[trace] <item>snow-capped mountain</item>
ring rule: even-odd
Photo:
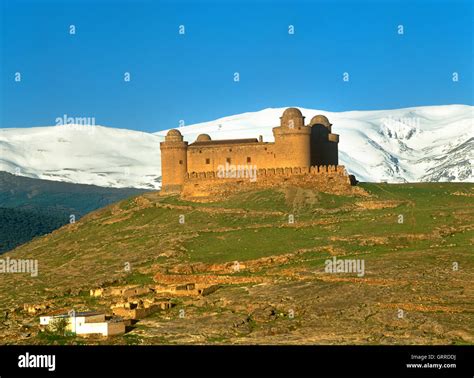
[[[336,112],[299,108],[308,122],[314,115],[321,114],[327,116],[333,125],[332,131],[340,135],[339,152],[340,162],[361,181],[415,182],[420,181],[472,181],[472,161],[474,121],[474,107],[465,105],[447,105],[375,111],[358,111]],[[214,139],[240,138],[263,136],[265,141],[273,141],[272,127],[279,125],[279,118],[286,108],[270,108],[258,112],[242,114],[180,128],[185,140],[194,141],[198,134],[207,133]],[[165,130],[156,134],[162,136],[167,135]]]
[[[339,152],[340,162],[360,181],[416,182],[421,181],[472,181],[472,161],[474,121],[474,107],[465,105],[448,105],[407,108],[391,110],[333,112],[300,108],[307,121],[317,114],[326,115],[333,124],[332,131],[340,135]],[[159,142],[163,140],[167,130],[161,131],[154,134],[99,126],[68,126],[62,126],[10,129],[0,130],[0,169],[29,177],[113,187],[160,188],[161,169]],[[207,133],[214,139],[248,138],[262,135],[265,141],[273,141],[272,127],[279,125],[279,118],[286,108],[271,108],[222,118],[213,121],[186,126],[179,129],[187,141],[193,142],[199,133]]]
[[[0,129],[0,170],[28,177],[85,184],[90,184],[107,187],[131,187],[152,189],[160,187],[161,165],[159,143],[163,138],[153,134],[98,126],[69,125],[59,126],[7,129]]]

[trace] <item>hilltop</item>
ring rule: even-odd
[[[62,340],[69,343],[235,343],[416,344],[473,343],[474,308],[472,304],[474,259],[471,252],[473,210],[471,204],[474,193],[472,184],[452,183],[423,183],[419,184],[361,184],[359,193],[351,195],[335,195],[289,186],[277,189],[243,192],[215,202],[193,202],[152,192],[124,200],[88,214],[75,224],[70,224],[5,254],[10,258],[39,259],[39,276],[34,278],[24,274],[0,274],[0,308],[6,319],[0,327],[0,343],[38,343],[51,342],[38,336],[38,314],[57,309],[100,310],[108,311],[117,298],[108,296],[89,296],[90,289],[109,290],[122,287],[144,288],[143,293],[137,291],[136,300],[168,300],[171,307],[141,319],[125,336],[107,340]],[[346,273],[333,274],[325,272],[325,262],[335,257],[341,259],[364,259],[366,274]],[[189,291],[189,295],[158,294],[159,288],[177,284],[214,285],[206,294]],[[24,304],[39,305],[48,303],[49,308],[40,309],[33,315],[23,311]]]

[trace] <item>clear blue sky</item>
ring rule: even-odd
[[[72,117],[95,117],[96,124],[146,131],[156,131],[177,126],[180,119],[189,124],[268,107],[297,106],[335,111],[380,109],[441,104],[473,104],[473,0],[421,1],[225,1],[102,1],[81,0],[45,1],[0,0],[1,66],[0,127],[26,127],[55,124],[55,119],[66,114]],[[124,72],[131,72],[131,82],[124,82]],[[452,82],[452,72],[459,72],[459,82]],[[69,35],[70,24],[76,25],[76,35]],[[179,36],[178,25],[184,25],[186,34]],[[294,25],[295,35],[288,34],[288,25]],[[21,72],[21,82],[15,82],[15,72]],[[240,82],[234,82],[234,72],[240,72]],[[342,81],[344,71],[349,73],[349,82]],[[404,25],[404,34],[399,36],[397,27]]]

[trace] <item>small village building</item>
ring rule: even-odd
[[[52,325],[56,321],[60,319],[67,319],[68,323],[67,330],[76,334],[77,335],[101,335],[106,337],[111,336],[125,334],[125,323],[121,318],[107,319],[104,313],[94,312],[79,312],[74,314],[54,314],[40,317],[40,325],[48,327]]]

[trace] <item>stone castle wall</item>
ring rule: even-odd
[[[274,168],[290,166],[311,166],[310,155],[311,148],[310,139],[310,128],[299,130],[282,132],[275,128],[275,142],[269,142],[241,143],[243,144],[232,143],[220,145],[212,144],[213,143],[196,145],[191,144],[187,150],[187,172],[211,172],[216,170],[218,166],[224,164],[229,160],[231,164],[240,165],[251,164],[256,165],[261,168]]]
[[[263,168],[276,167],[279,161],[275,151],[275,147],[274,143],[268,143],[258,142],[256,143],[251,143],[232,145],[233,144],[218,146],[213,145],[207,146],[188,147],[187,154],[188,172],[209,172],[216,171],[219,165],[225,164],[228,158],[231,164],[240,165],[245,165],[249,164],[256,165]]]
[[[214,184],[219,192],[224,186],[230,190],[247,187],[246,179],[254,187],[279,184],[283,181],[292,181],[292,177],[297,177],[301,180],[320,182],[321,186],[328,180],[335,180],[342,183],[346,180],[338,163],[338,135],[331,132],[332,125],[324,115],[318,115],[312,118],[308,125],[305,125],[304,117],[298,108],[287,108],[280,118],[280,125],[272,129],[275,139],[273,143],[263,142],[263,138],[255,138],[224,140],[212,140],[208,134],[200,134],[194,142],[188,145],[179,130],[173,129],[168,131],[164,142],[160,142],[162,171],[162,193],[180,193],[184,190],[189,195],[193,193],[208,193],[213,191],[209,186]],[[248,165],[259,168],[255,175],[258,179],[252,180],[245,176],[219,178],[218,171],[223,165],[242,166]],[[328,176],[323,180],[320,175]]]
[[[263,168],[255,170],[256,176],[247,170],[242,169],[234,174],[230,169],[225,176],[222,171],[195,172],[187,173],[183,187],[182,195],[186,197],[209,197],[229,194],[238,191],[281,186],[282,184],[293,185],[312,188],[325,192],[336,193],[334,194],[351,192],[351,178],[347,173],[345,167],[340,165],[325,166],[274,168]]]

